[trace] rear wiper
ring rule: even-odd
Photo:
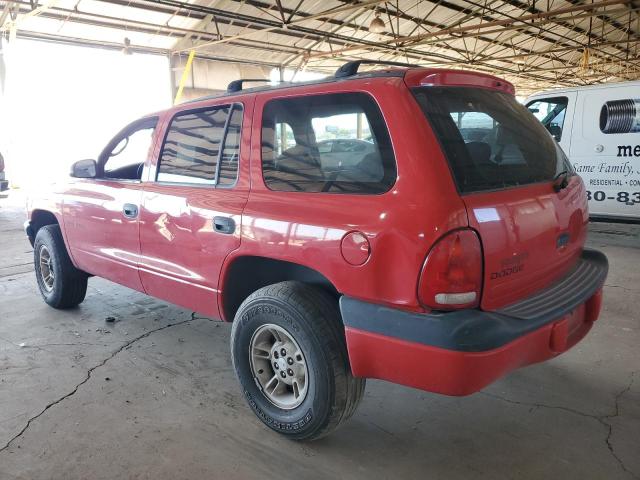
[[[554,191],[558,192],[564,189],[568,186],[569,181],[568,180],[569,176],[567,170],[564,170],[556,175],[553,180],[554,181],[553,185]]]

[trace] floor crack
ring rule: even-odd
[[[638,293],[638,290],[633,289],[623,286],[619,285],[607,284],[605,282],[604,286],[608,288],[618,288],[627,291],[627,292]]]
[[[185,324],[200,319],[193,315],[186,320],[175,323],[170,323],[166,325],[149,331],[136,337],[125,343],[113,352],[107,357],[99,363],[88,370],[84,379],[74,387],[71,391],[59,398],[48,404],[37,414],[29,419],[18,433],[8,440],[6,444],[0,448],[0,454],[11,447],[13,442],[19,438],[27,431],[31,424],[51,408],[77,393],[79,388],[90,380],[94,371],[104,365],[120,353],[135,343],[157,332],[173,327]]]
[[[577,415],[595,420],[607,428],[607,434],[605,441],[607,447],[611,454],[625,472],[635,479],[640,480],[640,476],[628,469],[622,460],[617,454],[611,442],[611,438],[613,433],[613,426],[607,420],[620,416],[619,404],[620,400],[625,394],[631,390],[636,372],[631,373],[629,381],[626,387],[616,394],[614,401],[614,409],[613,413],[605,415],[598,415],[590,414],[577,410],[562,406],[517,401],[504,397],[486,392],[479,392],[480,394],[512,404],[537,408],[555,409],[565,411]]]
[[[633,472],[628,470],[621,458],[617,455],[611,442],[611,439],[613,431],[613,425],[606,421],[608,419],[618,417],[620,413],[619,408],[619,402],[623,395],[629,392],[634,382],[634,376],[636,372],[632,372],[629,382],[625,388],[623,389],[616,395],[614,405],[614,414],[599,417],[599,421],[608,427],[608,433],[605,441],[609,450],[612,455],[618,462],[623,470],[629,474],[635,479],[640,479],[640,477]]]
[[[96,346],[107,347],[112,344],[119,343],[119,342],[100,343],[80,342],[74,343],[56,343],[36,344],[31,346],[27,344],[24,348],[35,348],[55,346]]]
[[[30,266],[34,263],[31,261],[29,261],[29,262],[11,265],[8,265],[0,267],[0,270],[12,268],[22,266]]]
[[[595,419],[600,418],[596,415],[589,414],[581,411],[562,406],[550,405],[539,403],[523,402],[514,400],[494,394],[486,392],[478,392],[482,395],[486,396],[503,401],[507,403],[523,406],[538,408],[542,408],[562,410],[571,413],[585,417]]]
[[[214,322],[218,323],[218,320],[215,320],[208,317],[203,317],[199,316],[197,312],[196,313],[195,311],[191,313],[191,320],[203,320],[207,321]]]

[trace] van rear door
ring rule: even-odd
[[[576,263],[584,245],[588,218],[585,190],[581,180],[573,171],[566,157],[551,135],[524,106],[520,105],[512,95],[495,90],[473,87],[418,87],[413,91],[439,140],[462,198],[466,206],[470,226],[478,232],[482,243],[484,262],[484,279],[481,308],[491,310],[516,302],[547,286],[567,273]]]

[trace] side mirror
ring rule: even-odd
[[[97,174],[97,162],[92,159],[87,159],[78,161],[72,164],[71,169],[70,176],[77,178],[95,178]]]

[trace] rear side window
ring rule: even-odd
[[[282,191],[375,194],[386,192],[394,184],[397,174],[395,160],[388,131],[379,108],[371,97],[363,93],[332,94],[273,100],[266,104],[263,114],[262,139],[262,163],[264,180],[269,189]]]
[[[157,180],[161,182],[205,184],[223,186],[234,185],[237,177],[242,117],[242,106],[237,104],[184,112],[175,116],[169,127],[160,157]]]
[[[523,106],[518,103],[513,96],[495,91],[476,88],[456,87],[426,87],[415,89],[414,93],[441,144],[461,193],[500,189],[553,180],[560,172],[572,170],[563,152],[540,122]]]

